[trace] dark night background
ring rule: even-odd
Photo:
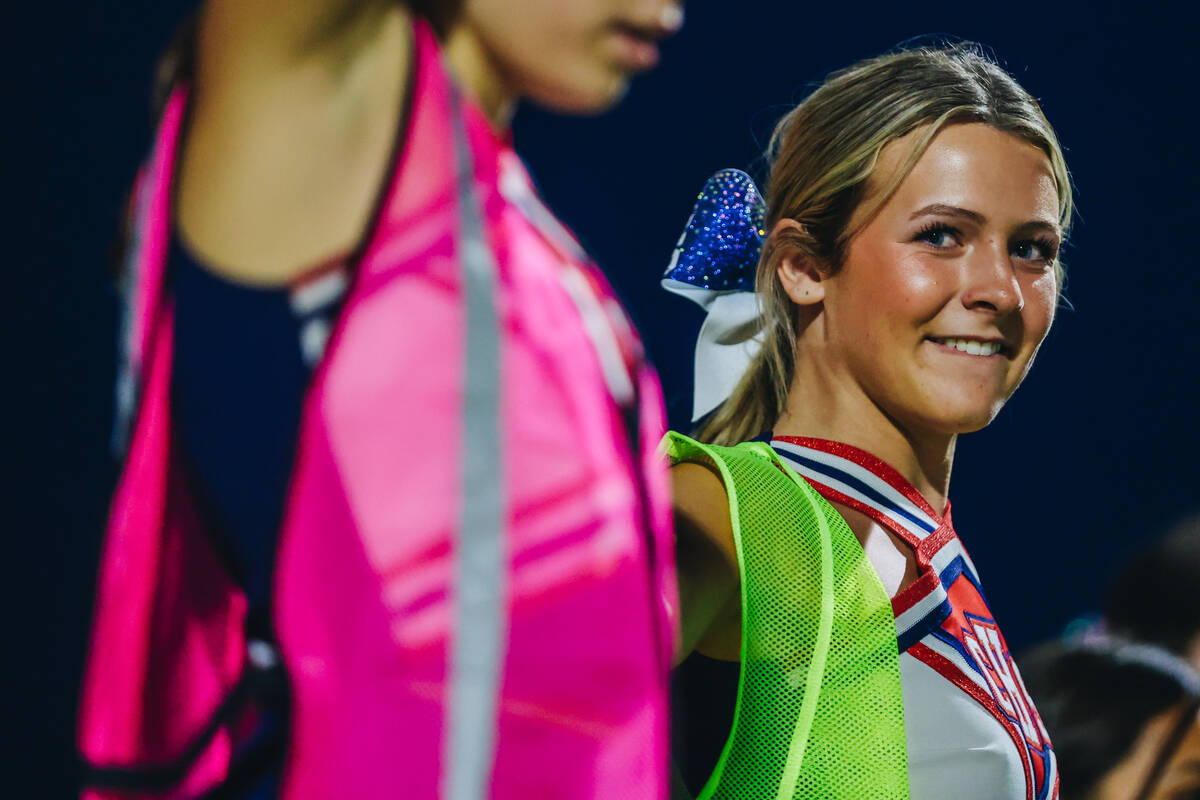
[[[1061,314],[1026,385],[989,429],[961,440],[952,491],[956,526],[982,572],[990,600],[1015,651],[1060,631],[1070,619],[1097,607],[1106,578],[1139,545],[1200,504],[1197,425],[1200,276],[1194,245],[1200,228],[1200,168],[1195,144],[1198,24],[1181,7],[1129,2],[966,3],[691,2],[686,30],[664,48],[664,67],[637,81],[622,107],[598,119],[565,119],[525,110],[516,121],[516,139],[552,207],[579,233],[627,299],[662,375],[675,427],[688,423],[692,343],[701,318],[698,309],[657,289],[657,281],[702,181],[717,168],[738,165],[762,176],[758,154],[774,119],[830,71],[919,35],[936,34],[980,40],[1042,103],[1065,146],[1078,191],[1078,215],[1067,257],[1071,309]],[[27,4],[7,19],[4,148],[9,185],[8,272],[4,302],[11,411],[4,484],[12,492],[5,563],[16,642],[4,648],[10,673],[5,716],[16,744],[5,797],[70,797],[75,777],[71,738],[100,531],[114,472],[107,449],[116,315],[108,259],[124,193],[150,138],[149,89],[154,61],[191,3],[85,0],[72,4]]]

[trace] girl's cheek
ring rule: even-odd
[[[1047,332],[1054,318],[1059,298],[1057,280],[1055,274],[1051,273],[1033,280],[1026,298],[1026,306],[1025,311],[1030,323],[1034,326],[1042,328],[1042,336]]]

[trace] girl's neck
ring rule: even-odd
[[[872,401],[855,381],[841,380],[817,367],[798,362],[786,405],[773,430],[773,435],[817,438],[842,442],[868,452],[893,467],[940,513],[945,509],[957,435],[936,432],[907,430]]]
[[[469,24],[464,21],[453,26],[443,42],[443,47],[448,63],[464,89],[481,109],[495,130],[502,131],[508,127],[515,111],[518,94],[511,82],[506,79],[494,56]]]

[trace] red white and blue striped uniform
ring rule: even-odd
[[[1058,769],[1050,740],[985,599],[974,564],[952,526],[949,505],[942,516],[893,468],[866,452],[840,442],[783,436],[770,440],[775,451],[828,500],[857,510],[900,537],[915,552],[918,578],[892,598],[899,648],[911,796],[922,800],[971,797],[975,800],[1053,800],[1059,797]]]

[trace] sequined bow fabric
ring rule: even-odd
[[[765,204],[753,180],[744,172],[734,169],[725,169],[714,174],[705,184],[698,197],[692,214],[678,243],[666,278],[700,288],[716,291],[753,291],[756,268],[764,237]]]
[[[720,405],[732,391],[761,347],[761,308],[754,286],[759,256],[766,233],[763,227],[766,213],[764,201],[751,177],[738,169],[722,169],[704,184],[663,278],[662,287],[696,302],[708,312],[696,344],[693,420],[697,420]]]

